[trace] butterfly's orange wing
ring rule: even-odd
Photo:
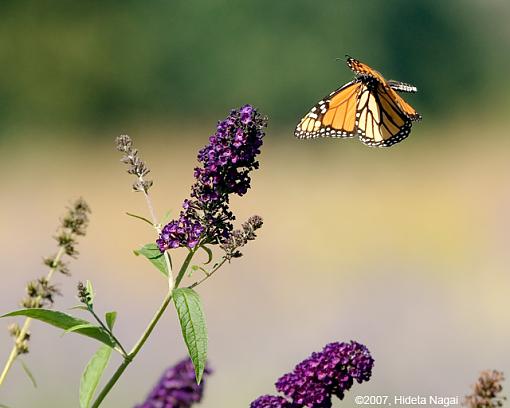
[[[357,134],[356,121],[356,113],[359,95],[363,86],[362,81],[356,80],[345,85],[327,96],[318,102],[302,119],[296,127],[294,134],[299,138],[336,137],[352,137]]]
[[[387,147],[399,142],[409,135],[413,120],[418,120],[422,117],[392,89],[392,86],[411,92],[417,91],[414,86],[394,81],[387,82],[381,74],[362,62],[349,57],[347,61],[348,66],[356,73],[356,79],[335,91],[317,103],[305,117],[300,121],[295,130],[295,136],[299,138],[334,137],[352,137],[358,135],[362,142],[371,146]]]
[[[350,57],[347,57],[347,64],[350,69],[358,75],[362,77],[369,77],[374,79],[385,86],[387,92],[409,119],[413,120],[420,120],[421,116],[419,113],[392,89],[392,82],[396,82],[400,87],[400,83],[397,81],[388,81],[377,71],[373,69],[366,64],[360,61]],[[409,91],[416,92],[416,88],[407,84],[403,84],[405,91]]]
[[[359,103],[357,112],[358,120],[357,124],[359,137],[362,142],[370,146],[387,147],[399,142],[407,137],[411,131],[412,122],[405,112],[400,108],[393,96],[383,84],[377,83],[375,88],[369,87],[364,89],[359,98]]]
[[[421,115],[410,105],[396,92],[391,88],[387,87],[386,91],[390,94],[391,94],[391,97],[400,108],[406,115],[408,118],[414,121],[421,120]]]

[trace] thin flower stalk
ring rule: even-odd
[[[132,187],[134,192],[142,192],[147,205],[154,229],[158,235],[161,234],[161,225],[158,221],[152,200],[149,194],[149,190],[153,185],[153,181],[145,178],[150,171],[150,169],[146,163],[139,157],[138,150],[134,148],[132,139],[127,135],[122,135],[116,138],[117,150],[118,150],[124,153],[121,161],[129,166],[127,172],[136,176],[137,178]],[[172,264],[170,256],[166,251],[164,257],[168,273],[168,280],[169,292],[175,287],[175,283],[172,271]]]
[[[234,258],[238,258],[242,256],[242,254],[239,249],[244,246],[250,241],[255,240],[257,236],[255,232],[263,226],[263,219],[259,216],[256,215],[249,218],[246,222],[242,224],[242,229],[234,230],[228,239],[226,239],[224,243],[220,245],[221,249],[225,252],[225,254],[218,263],[216,263],[210,271],[203,270],[206,276],[187,287],[192,289],[200,285],[214,275],[227,261],[229,262]]]
[[[59,233],[55,238],[58,244],[59,248],[56,255],[44,259],[44,264],[50,268],[46,275],[36,281],[27,283],[27,297],[22,300],[21,304],[26,308],[39,308],[53,305],[53,296],[60,293],[57,289],[49,283],[56,272],[59,272],[65,275],[69,275],[69,269],[66,262],[62,261],[65,255],[76,258],[78,254],[76,247],[77,242],[75,238],[85,235],[89,220],[88,216],[90,209],[88,205],[84,200],[80,198],[73,203],[61,221],[61,225],[59,229]],[[29,329],[33,318],[27,317],[21,327],[14,331],[10,330],[14,337],[14,344],[0,376],[0,386],[2,385],[16,358],[22,354],[28,353],[28,341],[30,337]]]

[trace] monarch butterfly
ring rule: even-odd
[[[409,135],[413,121],[420,120],[422,116],[398,95],[396,91],[413,93],[418,91],[415,86],[392,80],[385,80],[380,73],[363,63],[347,55],[347,65],[356,75],[355,79],[331,93],[317,103],[299,123],[295,130],[295,136],[301,139],[323,137],[337,137],[344,138],[358,136],[363,143],[370,146],[388,147],[403,140]]]

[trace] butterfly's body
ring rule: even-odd
[[[347,61],[348,67],[356,73],[356,78],[319,101],[296,127],[295,136],[299,138],[338,137],[344,138],[358,136],[363,143],[371,146],[388,147],[406,138],[410,132],[412,121],[421,119],[420,115],[395,92],[395,90],[403,92],[416,92],[416,87],[396,81],[386,81],[382,75],[365,64],[349,57]]]

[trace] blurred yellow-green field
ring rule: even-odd
[[[199,289],[207,316],[210,363],[213,368],[201,407],[243,408],[262,393],[275,393],[273,382],[302,359],[328,342],[355,340],[367,345],[376,361],[371,381],[354,387],[337,406],[354,406],[355,395],[466,395],[482,369],[495,368],[510,374],[509,339],[510,237],[509,82],[502,69],[509,57],[510,33],[503,23],[510,10],[506,2],[438,1],[409,3],[401,1],[351,3],[273,2],[126,2],[54,3],[46,7],[36,1],[0,5],[0,56],[4,71],[0,83],[0,172],[3,176],[0,203],[1,313],[17,308],[27,281],[46,273],[40,259],[56,250],[52,237],[66,205],[81,195],[93,208],[88,235],[79,241],[79,258],[71,263],[72,277],[55,277],[64,296],[57,298],[55,307],[61,311],[74,306],[77,281],[91,279],[96,290],[98,312],[118,310],[117,334],[129,347],[134,344],[164,297],[168,285],[146,260],[134,256],[132,250],[155,239],[153,230],[124,213],[148,214],[142,196],[133,192],[113,139],[128,132],[152,170],[154,203],[159,217],[169,210],[176,214],[192,183],[197,152],[231,108],[250,102],[269,117],[269,125],[250,193],[231,202],[239,223],[254,213],[264,217],[264,228],[245,252]],[[297,141],[292,135],[297,120],[319,98],[350,78],[347,68],[333,60],[347,52],[368,62],[385,74],[417,85],[421,92],[407,98],[424,115],[407,140],[389,149],[371,149],[354,140]],[[90,339],[57,331],[35,321],[27,361],[39,385],[34,389],[17,363],[0,389],[0,403],[12,407],[76,407],[80,374],[97,346]],[[131,407],[142,401],[163,370],[187,354],[175,313],[170,307],[151,338],[102,406]],[[7,357],[12,343],[6,330],[0,337],[0,365]],[[115,357],[106,374],[111,374],[120,361]]]

